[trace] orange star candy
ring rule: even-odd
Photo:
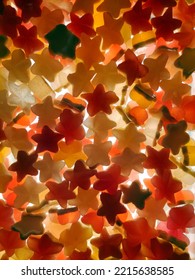
[[[93,64],[100,62],[104,60],[104,56],[100,50],[101,38],[100,36],[95,36],[95,37],[91,39],[89,36],[84,33],[81,36],[81,46],[77,48],[76,52],[76,56],[82,60],[88,70]],[[92,50],[94,51],[91,51]]]
[[[123,20],[122,18],[116,19],[113,18],[110,13],[106,12],[104,14],[104,25],[97,28],[96,31],[103,39],[103,49],[107,49],[112,44],[116,44],[121,45],[123,42],[123,38],[120,32],[123,25]]]

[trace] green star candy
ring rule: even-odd
[[[76,58],[75,57],[75,49],[77,45],[80,41],[79,38],[78,38],[68,30],[66,26],[62,24],[59,24],[51,31],[45,35],[46,40],[49,42],[49,49],[51,53],[60,55],[63,57],[68,57],[72,59]]]
[[[5,46],[5,41],[6,43],[7,39],[5,36],[1,35],[0,36],[0,58],[4,58],[5,57],[10,53],[9,49]]]
[[[176,67],[183,69],[183,74],[187,79],[195,70],[195,48],[185,48],[181,56],[178,58],[177,59],[174,64],[175,64]]]

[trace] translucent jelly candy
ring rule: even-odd
[[[99,180],[96,181],[93,186],[94,188],[95,189],[100,191],[107,190],[109,194],[115,194],[117,190],[119,184],[127,180],[127,177],[121,175],[121,170],[119,165],[113,164],[105,171],[102,171],[96,174],[96,176]]]
[[[118,69],[125,74],[127,78],[128,84],[129,85],[133,84],[136,78],[141,78],[145,76],[148,72],[148,68],[140,62],[137,56],[129,49],[125,52],[125,61],[121,63],[118,65]],[[131,71],[128,70],[131,69]]]
[[[99,249],[99,253],[98,253],[100,261],[101,260],[111,257],[118,259],[120,259],[122,256],[121,252],[119,248],[122,240],[122,238],[121,234],[117,234],[109,235],[107,231],[105,230],[103,230],[100,236],[101,237],[94,238],[91,240],[91,244]]]
[[[145,201],[151,194],[150,190],[142,189],[139,182],[135,181],[128,187],[122,186],[121,185],[121,189],[123,193],[122,201],[126,204],[131,202],[132,203],[139,209],[143,209],[144,207]]]
[[[38,54],[32,54],[31,57],[34,61],[35,62],[31,68],[32,73],[36,75],[44,76],[47,80],[52,81],[50,82],[54,81],[56,74],[62,70],[63,68],[63,67],[60,63],[60,62],[53,58],[52,57],[49,52],[47,48],[45,49],[44,49],[40,55]],[[47,65],[47,67],[44,66]],[[52,72],[51,70],[52,68]]]
[[[15,37],[13,40],[14,45],[18,48],[22,48],[26,54],[27,56],[31,54],[35,51],[37,51],[43,48],[44,46],[44,45],[37,37],[37,30],[36,26],[32,26],[31,28],[27,29],[25,26],[21,25],[19,27],[18,25],[19,35],[20,36]]]
[[[24,240],[30,236],[32,234],[38,235],[43,234],[44,230],[43,224],[42,223],[45,218],[46,217],[42,215],[38,215],[26,214],[24,213],[21,218],[21,220],[13,225],[12,228],[15,232],[16,231],[20,233],[20,237],[23,241]]]
[[[97,28],[96,31],[103,39],[103,49],[107,49],[111,44],[116,44],[121,45],[121,44],[123,41],[122,35],[121,35],[120,31],[123,25],[123,18],[115,19],[110,15],[110,13],[105,12],[104,15],[104,25]]]
[[[46,194],[45,198],[48,200],[57,200],[61,206],[62,207],[66,208],[67,204],[67,200],[74,199],[75,197],[74,191],[70,190],[69,182],[66,180],[65,180],[60,183],[58,183],[50,181],[46,183],[47,188],[49,189],[49,193]]]
[[[17,35],[17,26],[21,24],[22,21],[20,17],[18,16],[17,15],[15,8],[12,7],[8,5],[6,6],[5,6],[1,15],[0,16],[0,32],[3,34],[12,38],[15,38]]]
[[[122,153],[112,158],[112,161],[121,167],[121,172],[126,176],[128,176],[134,168],[137,172],[143,172],[143,168],[142,163],[143,163],[145,159],[145,155],[141,153],[134,153],[131,149],[127,148],[125,148]]]
[[[38,172],[33,166],[34,163],[36,162],[37,158],[38,155],[35,153],[28,155],[25,151],[19,150],[17,156],[17,161],[10,165],[9,168],[10,171],[13,171],[17,173],[17,181],[19,182],[28,174],[33,175],[37,175],[38,173]]]
[[[119,0],[114,1],[114,4],[113,1],[109,0],[104,0],[97,8],[98,11],[107,11],[111,14],[112,14],[113,17],[117,18],[119,16],[120,12],[120,10],[125,8],[129,8],[131,4],[130,3],[128,0],[121,1]]]
[[[26,58],[24,53],[21,49],[17,49],[12,52],[12,58],[9,60],[4,60],[2,63],[3,65],[9,72],[10,79],[17,79],[21,81],[22,82],[27,83],[29,80],[29,68],[31,65],[31,60]]]
[[[81,36],[81,46],[77,48],[76,52],[76,56],[82,60],[88,70],[94,63],[96,63],[100,62],[104,60],[104,56],[100,50],[101,37],[99,36],[95,36],[95,37],[91,39],[89,36],[84,33]],[[90,51],[93,50],[93,52]]]
[[[76,162],[73,170],[66,170],[64,174],[64,176],[69,182],[70,180],[70,188],[74,190],[77,187],[79,187],[86,190],[90,188],[91,182],[90,183],[90,178],[96,174],[96,170],[91,170],[86,167],[83,161],[79,160],[76,161]]]
[[[102,111],[106,113],[107,114],[111,114],[112,110],[111,109],[111,104],[116,103],[118,100],[118,98],[115,93],[110,91],[106,92],[102,84],[98,84],[92,93],[86,93],[82,94],[82,97],[88,101],[88,103],[87,110],[90,116],[94,116],[95,115],[99,112]]]
[[[62,56],[63,57],[75,58],[75,48],[78,43],[79,43],[79,39],[73,34],[69,31],[65,25],[61,24],[60,24],[55,27],[55,28],[45,35],[46,40],[49,42],[49,49],[52,54],[57,54]]]
[[[57,143],[63,138],[63,135],[56,133],[47,126],[44,126],[41,132],[41,134],[34,134],[32,137],[32,138],[37,144],[36,152],[39,153],[44,151],[47,150],[54,153],[58,151],[58,147]]]
[[[22,19],[25,23],[26,22],[32,17],[37,17],[41,15],[41,10],[40,6],[42,2],[42,0],[27,0],[29,1],[21,0],[14,0],[14,1],[18,8],[20,8],[22,11]]]
[[[110,225],[114,225],[115,221],[116,221],[116,217],[118,214],[125,213],[127,210],[124,206],[120,201],[121,196],[121,192],[119,189],[115,194],[103,193],[101,193],[100,197],[102,204],[102,206],[98,209],[97,214],[97,215],[101,216],[105,216]]]
[[[135,5],[134,5],[130,11],[124,13],[123,17],[126,22],[131,25],[132,34],[135,34],[140,32],[141,31],[147,31],[152,29],[151,23],[149,23],[149,21],[151,14],[151,8],[149,7],[145,9],[142,9],[142,1],[138,0]],[[138,19],[139,17],[139,21]]]

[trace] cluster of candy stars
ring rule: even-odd
[[[195,4],[188,0],[23,0],[1,0],[0,5],[0,219],[0,258],[13,260],[55,259],[59,260],[98,259],[191,259],[195,257],[195,242],[192,237],[195,233],[195,215],[194,210],[195,190],[195,99],[193,83],[193,72],[195,68]]]

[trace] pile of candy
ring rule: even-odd
[[[13,260],[55,259],[59,260],[88,259],[171,259],[193,259],[195,255],[195,215],[194,211],[195,189],[195,100],[193,78],[195,67],[195,5],[189,0],[15,0],[1,0],[0,5],[0,219],[0,258]]]

